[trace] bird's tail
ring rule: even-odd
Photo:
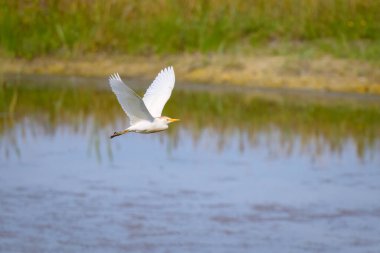
[[[111,135],[110,138],[112,139],[113,138],[121,135],[130,132],[128,130],[124,130],[119,132],[113,132],[115,133]]]

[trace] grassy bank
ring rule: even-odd
[[[253,1],[235,0],[185,1],[163,0],[158,1],[138,0],[87,1],[77,0],[28,0],[12,1],[0,0],[0,73],[27,73],[106,76],[115,71],[127,77],[143,76],[150,80],[163,66],[174,65],[179,81],[210,83],[223,83],[264,87],[309,89],[380,94],[380,0],[257,0]]]
[[[31,0],[12,1],[0,0],[0,47],[3,55],[27,58],[33,58],[38,56],[55,55],[71,57],[91,53],[117,53],[139,55],[224,52],[245,53],[256,52],[272,55],[295,53],[306,56],[325,54],[341,57],[379,61],[380,57],[380,0],[257,0],[253,1],[237,0],[184,1],[162,0],[158,1],[136,0],[91,1],[73,0],[57,0],[53,1]]]
[[[166,56],[117,56],[96,54],[96,55],[65,59],[50,57],[42,57],[31,60],[19,59],[1,59],[0,73],[14,74],[41,74],[79,76],[96,76],[105,78],[112,73],[117,72],[124,78],[144,78],[148,84],[164,66],[173,65],[176,73],[176,80],[180,82],[239,85],[268,88],[301,89],[325,91],[362,93],[380,94],[380,70],[377,66],[363,61],[322,57],[311,59],[307,59],[297,56],[253,56],[237,54],[186,54]]]

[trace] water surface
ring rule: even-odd
[[[129,134],[110,140],[108,135],[126,126],[125,116],[104,80],[94,79],[20,76],[7,77],[0,91],[0,252],[254,252],[379,252],[380,246],[380,106],[378,97],[327,95],[314,96],[303,92],[292,94],[244,89],[217,89],[211,87],[179,84],[164,110],[165,115],[183,120],[179,123],[171,123],[169,131],[149,135]],[[132,87],[143,90],[148,85],[131,80]]]

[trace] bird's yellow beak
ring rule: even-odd
[[[170,123],[180,121],[180,119],[176,119],[170,118],[169,121]]]

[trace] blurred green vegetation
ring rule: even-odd
[[[326,151],[327,146],[331,151],[339,153],[348,142],[353,142],[356,147],[359,157],[364,157],[367,152],[378,152],[380,140],[380,104],[360,101],[335,101],[295,97],[277,97],[259,96],[247,93],[196,91],[176,90],[164,110],[164,115],[181,118],[180,126],[174,126],[169,129],[169,137],[173,144],[178,141],[179,130],[187,129],[196,142],[205,132],[214,133],[221,147],[230,140],[231,135],[238,134],[246,141],[254,146],[261,136],[277,135],[280,139],[283,150],[292,150],[299,142],[308,153],[316,153]],[[22,138],[17,129],[22,129],[38,133],[53,135],[63,127],[70,129],[76,133],[92,135],[96,139],[107,139],[113,130],[126,127],[126,118],[123,112],[111,91],[105,92],[101,89],[78,86],[57,85],[37,86],[24,84],[0,87],[0,148],[8,145],[1,143],[2,139],[12,138],[16,140]],[[270,142],[274,145],[279,142]]]
[[[294,53],[309,56],[328,53],[335,56],[369,60],[380,60],[380,0],[251,0],[191,0],[187,1],[165,0],[154,1],[144,0],[24,0],[14,1],[0,0],[0,49],[3,55],[31,58],[43,55],[75,56],[90,53],[119,53],[145,55],[170,53],[197,52],[205,53],[214,52],[256,52],[272,54],[285,54]]]

